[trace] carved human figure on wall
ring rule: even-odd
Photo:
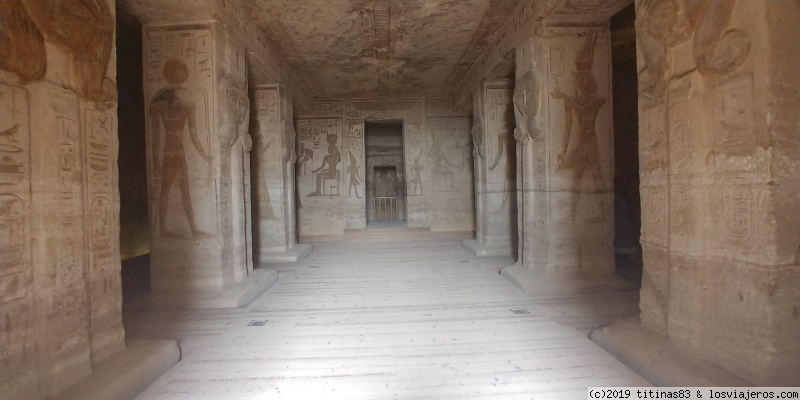
[[[497,151],[493,161],[489,168],[490,171],[494,171],[505,154],[503,198],[500,209],[503,209],[507,204],[510,194],[510,184],[514,181],[516,174],[515,149],[515,142],[510,138],[509,134],[515,127],[515,122],[513,118],[513,113],[510,107],[507,106],[501,119],[501,131],[497,136]]]
[[[433,174],[445,175],[448,187],[452,186],[454,177],[453,168],[458,168],[457,164],[452,163],[448,158],[445,150],[443,140],[440,135],[436,130],[432,130],[432,144],[429,155],[434,165]]]
[[[598,89],[596,79],[591,70],[596,33],[591,31],[587,36],[575,60],[577,71],[574,76],[575,95],[564,94],[557,85],[550,93],[551,98],[563,100],[565,109],[564,134],[560,153],[557,157],[557,170],[573,170],[572,189],[572,195],[569,214],[570,220],[574,221],[576,213],[582,178],[586,171],[590,172],[596,183],[604,187],[599,156],[598,143],[595,126],[599,111],[606,102],[607,98],[597,95]],[[573,131],[573,113],[577,119],[577,129]]]
[[[413,165],[411,166],[410,177],[408,180],[408,184],[410,189],[409,191],[411,195],[423,195],[422,182],[421,174],[424,168],[423,164],[421,161],[423,153],[424,151],[420,150],[419,154],[415,160]]]
[[[153,143],[153,173],[160,180],[156,196],[158,204],[156,217],[161,233],[167,235],[178,235],[167,229],[166,220],[169,192],[173,184],[177,182],[181,193],[182,204],[193,235],[195,236],[207,234],[197,228],[189,184],[189,179],[183,142],[185,129],[187,124],[191,141],[197,152],[210,163],[212,158],[204,149],[198,138],[196,125],[195,104],[189,99],[181,98],[181,93],[190,93],[180,86],[188,77],[188,68],[182,60],[173,59],[164,64],[164,75],[166,80],[174,85],[163,88],[155,95],[150,104],[149,111]],[[162,134],[164,138],[163,148],[160,142]],[[160,158],[158,149],[163,149]]]
[[[515,122],[514,137],[517,142],[523,145],[527,144],[528,140],[538,135],[539,131],[539,126],[537,117],[540,105],[538,92],[539,88],[536,77],[533,71],[527,71],[516,81],[514,91],[513,98]]]
[[[356,198],[361,198],[358,194],[358,188],[361,183],[360,171],[360,167],[357,162],[357,157],[354,156],[352,152],[348,151],[350,161],[350,165],[348,166],[347,171],[349,175],[349,179],[348,194],[351,196],[354,189],[355,191]]]
[[[475,117],[471,131],[472,135],[473,143],[473,158],[477,160],[485,156],[485,151],[483,148],[484,135],[485,135],[481,120],[478,116],[477,112]]]
[[[317,173],[315,191],[309,194],[308,196],[320,196],[324,195],[323,190],[323,184],[325,179],[339,179],[339,173],[338,166],[341,161],[341,155],[337,146],[338,136],[334,134],[328,134],[327,138],[328,146],[328,154],[323,159],[323,161],[319,168],[312,171],[312,173]]]

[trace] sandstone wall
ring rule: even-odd
[[[642,213],[642,240],[645,267],[641,293],[641,322],[705,357],[760,384],[797,384],[797,372],[800,368],[800,276],[797,251],[800,238],[798,125],[798,46],[800,11],[792,2],[759,2],[735,1],[698,3],[637,1],[637,29],[639,77],[640,157]]]
[[[44,1],[0,2],[0,14],[4,31],[0,49],[3,61],[0,76],[0,199],[0,303],[0,348],[4,349],[0,362],[0,398],[35,399],[50,396],[64,389],[90,373],[94,365],[125,346],[121,317],[121,298],[119,244],[119,203],[117,162],[116,79],[114,33],[114,2],[76,1],[74,6],[84,8],[81,16],[57,12]]]

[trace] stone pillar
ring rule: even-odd
[[[640,307],[642,325],[662,333],[694,353],[761,385],[797,385],[800,366],[800,325],[800,273],[797,250],[800,239],[800,203],[798,199],[800,154],[798,99],[800,11],[796,2],[758,2],[734,1],[699,3],[673,8],[670,2],[637,2],[637,31],[639,79],[640,155],[644,265]]]
[[[524,180],[525,201],[525,264],[536,272],[552,272],[613,273],[613,230],[614,225],[612,188],[613,146],[610,76],[610,42],[608,28],[545,27],[539,29],[535,36],[518,48],[517,69],[518,80],[523,87],[538,85],[538,103],[527,107],[527,119],[544,128],[525,127],[531,141],[525,155],[530,156],[531,164],[523,163],[532,175]]]
[[[472,240],[465,240],[462,245],[475,256],[513,256],[517,238],[517,206],[516,179],[517,159],[516,142],[514,138],[513,83],[509,80],[495,80],[482,83],[474,96],[473,117],[473,128],[476,210],[476,238]]]
[[[253,117],[255,121],[255,133],[252,163],[255,206],[254,210],[255,218],[254,232],[256,257],[259,264],[279,262],[299,261],[310,253],[312,247],[307,244],[297,245],[295,206],[295,133],[293,120],[292,99],[283,85],[262,85],[255,89],[256,107]]]
[[[248,131],[249,112],[244,51],[215,21],[188,25],[160,26],[144,26],[145,105],[147,117],[147,148],[151,225],[151,285],[154,293],[145,307],[235,307],[248,303],[255,293],[265,289],[262,273],[252,279],[249,192],[249,151],[252,144]],[[217,289],[231,301],[206,301]]]

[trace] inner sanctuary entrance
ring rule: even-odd
[[[405,226],[405,182],[403,148],[403,130],[402,121],[398,120],[365,122],[366,172],[366,201],[367,223],[368,227],[389,226]]]

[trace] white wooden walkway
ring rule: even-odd
[[[170,337],[180,339],[184,359],[136,399],[161,399],[453,399],[458,398],[585,399],[587,386],[644,386],[648,383],[587,339],[584,330],[604,319],[613,321],[619,312],[631,312],[631,294],[605,296],[606,307],[597,304],[600,299],[534,299],[516,288],[486,265],[486,261],[472,257],[453,240],[432,240],[424,242],[381,243],[315,243],[315,251],[298,267],[282,273],[280,282],[245,309],[131,313],[125,315],[128,337]],[[514,314],[511,309],[526,309],[530,314]],[[266,321],[263,326],[247,326],[254,321]]]

